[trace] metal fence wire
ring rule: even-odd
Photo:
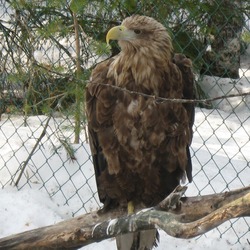
[[[0,0],[0,120],[0,187],[5,188],[11,185],[16,186],[18,190],[29,187],[45,190],[60,205],[68,205],[73,216],[95,209],[100,206],[96,192],[95,180],[86,133],[86,123],[84,113],[84,89],[92,68],[96,63],[117,52],[118,46],[114,43],[110,52],[105,43],[105,35],[107,30],[120,22],[127,16],[135,13],[152,16],[165,25],[172,36],[175,51],[183,53],[192,59],[196,78],[197,98],[207,98],[221,95],[238,94],[250,89],[250,65],[246,58],[250,56],[248,47],[250,40],[250,6],[248,0],[192,0],[184,1],[174,0],[166,1],[160,0],[134,1],[129,0],[119,1],[103,0],[99,1],[35,0]],[[223,99],[212,102],[207,106],[197,105],[192,148],[192,157],[194,168],[194,177],[187,194],[192,196],[224,191],[250,185],[249,146],[250,96],[233,99]],[[227,238],[231,243],[245,242],[249,239],[250,220],[243,218],[229,221],[216,229],[219,237]],[[233,231],[235,237],[228,239],[228,231]]]

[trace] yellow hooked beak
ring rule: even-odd
[[[120,25],[122,26],[116,26],[110,29],[107,34],[106,37],[106,43],[109,44],[109,41],[112,40],[128,40],[130,37],[130,33],[128,29],[124,26]]]

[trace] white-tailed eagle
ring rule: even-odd
[[[179,99],[193,99],[193,88],[194,80],[191,61],[182,54],[174,54],[171,39],[165,27],[154,19],[146,16],[133,15],[125,19],[120,26],[114,27],[107,33],[107,43],[111,40],[117,40],[121,50],[119,54],[98,64],[93,71],[86,89],[86,97],[89,137],[95,171],[98,192],[100,200],[104,205],[104,209],[109,209],[118,206],[127,208],[129,201],[135,205],[140,203],[147,207],[156,205],[168,195],[186,176],[190,183],[192,179],[192,167],[189,148],[192,138],[192,127],[194,119],[194,104],[164,101],[160,101],[156,98],[147,97],[139,93],[157,97]],[[156,229],[140,233],[128,235],[126,240],[121,236],[117,242],[118,249],[126,250],[131,249],[151,249],[155,243]],[[133,92],[123,91],[122,88]]]

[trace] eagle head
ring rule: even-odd
[[[111,28],[108,32],[106,36],[106,41],[109,45],[109,40],[118,40],[118,43],[122,51],[133,48],[135,50],[139,50],[144,47],[152,48],[155,52],[157,51],[162,54],[162,53],[166,52],[169,59],[172,51],[172,44],[171,39],[165,27],[160,23],[154,19],[147,16],[133,15],[123,20],[122,25]]]

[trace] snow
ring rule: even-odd
[[[0,229],[0,233],[1,237],[20,232],[33,229],[44,226],[44,223],[53,224],[62,220],[63,218],[63,214],[64,213],[60,214],[60,210],[56,204],[43,192],[40,192],[36,190],[29,189],[21,190],[17,192],[15,188],[6,188],[0,192],[0,198],[1,202],[0,211],[1,216],[0,219],[1,228]]]
[[[12,176],[16,180],[20,172],[20,167],[27,158],[41,133],[47,120],[46,116],[29,117],[25,126],[23,117],[2,115],[0,123],[0,184],[1,188],[0,193],[0,238],[13,234],[56,223],[74,216],[96,209],[100,206],[96,192],[96,185],[90,155],[89,145],[84,142],[84,131],[81,135],[82,142],[78,144],[73,144],[76,160],[72,160],[61,145],[58,139],[66,137],[73,139],[73,129],[71,121],[63,117],[55,117],[50,120],[46,134],[39,145],[26,168],[17,188],[13,187]],[[239,97],[214,102],[216,109],[203,109],[197,107],[192,146],[194,173],[194,182],[188,185],[187,197],[225,191],[249,185],[250,181],[250,144],[249,140],[250,130],[250,96],[245,96],[243,100]],[[200,237],[186,240],[173,238],[161,231],[159,250],[168,249],[198,249],[249,249],[248,240],[250,236],[249,231],[250,219],[242,218],[229,221]],[[234,93],[250,92],[250,47],[249,45],[241,71],[241,78],[237,80],[227,79],[221,79],[205,76],[201,84],[202,88],[211,97]],[[94,243],[83,248],[84,250],[115,249],[115,242],[112,238],[98,243]],[[214,85],[218,79],[219,85]]]

